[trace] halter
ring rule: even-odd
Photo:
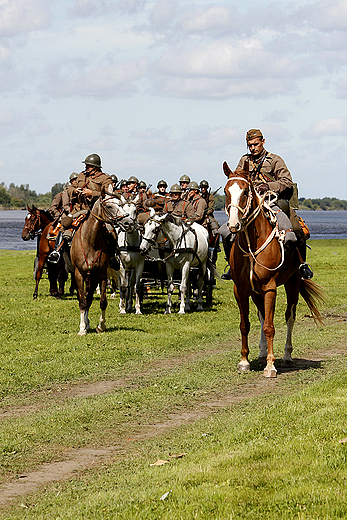
[[[241,214],[242,216],[240,220],[241,220],[241,230],[245,223],[245,220],[250,209],[253,198],[253,196],[251,190],[248,191],[248,196],[246,204],[244,208],[243,208],[237,204],[231,202],[225,209],[225,213],[229,216],[231,206],[232,207],[236,207]],[[238,177],[231,177],[227,180],[243,181],[244,182],[250,187],[250,183],[247,179]],[[246,226],[250,223],[248,222],[247,222]]]

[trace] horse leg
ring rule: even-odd
[[[186,304],[185,299],[187,292],[187,282],[188,280],[190,263],[186,262],[183,266],[182,271],[182,275],[180,287],[180,306],[178,314],[185,314],[185,311],[189,311],[190,309],[190,303],[189,305],[190,299]]]
[[[167,276],[168,283],[167,294],[167,300],[165,312],[164,314],[169,314],[171,313],[172,301],[172,294],[174,290],[173,277],[174,268],[168,263],[166,264]]]
[[[35,289],[33,295],[33,299],[37,299],[38,295],[38,287],[42,274],[45,258],[44,259],[41,255],[39,258],[39,260],[36,273],[36,282]]]
[[[248,340],[248,336],[250,328],[249,315],[249,299],[247,295],[244,295],[241,288],[240,294],[237,287],[235,283],[234,288],[234,294],[239,307],[240,315],[240,329],[242,338],[241,355],[241,360],[238,365],[238,371],[242,373],[250,371],[250,364],[248,358],[249,353]]]
[[[198,282],[198,302],[197,311],[203,311],[203,295],[202,297],[203,290],[205,273],[206,269],[204,269],[204,271],[199,273]]]
[[[120,297],[119,308],[119,312],[121,315],[125,315],[126,313],[125,305],[126,301],[126,285],[125,272],[122,266],[119,272],[119,289]]]
[[[79,330],[78,335],[82,336],[87,334],[87,331],[89,327],[88,312],[89,307],[87,307],[87,302],[84,289],[84,279],[82,275],[76,267],[75,272],[75,279],[77,287],[77,295],[79,303],[80,315],[80,326]]]
[[[106,291],[107,283],[107,278],[103,278],[100,284],[100,304],[101,314],[100,318],[99,323],[96,328],[96,332],[101,333],[99,332],[103,332],[106,330],[105,321],[105,317],[107,305]]]
[[[142,315],[141,308],[141,283],[140,285],[143,269],[143,261],[141,266],[141,263],[137,265],[136,272],[135,296],[135,311],[136,315]]]
[[[264,324],[264,318],[265,314],[263,297],[256,293],[252,293],[252,299],[258,310],[258,316],[261,328],[261,334],[259,344],[259,351],[258,362],[260,366],[266,366],[267,350],[267,340],[263,330]]]
[[[277,375],[277,371],[274,364],[275,363],[275,359],[273,351],[273,342],[275,333],[274,322],[274,315],[276,295],[276,287],[268,289],[265,293],[264,298],[265,319],[264,320],[263,330],[267,341],[267,364],[264,370],[264,377],[275,378]]]
[[[292,356],[291,356],[293,348],[292,343],[292,333],[294,325],[296,314],[296,307],[298,302],[300,282],[299,278],[296,274],[292,277],[284,284],[286,292],[287,298],[287,306],[285,316],[287,327],[287,333],[286,340],[284,357],[282,359],[282,366],[292,366],[293,364]]]
[[[126,309],[127,313],[131,313],[132,311],[133,288],[134,284],[134,273],[133,269],[131,269],[126,271],[127,289],[127,296]]]

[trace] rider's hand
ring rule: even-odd
[[[84,188],[83,190],[83,194],[88,197],[88,196],[92,196],[92,190],[87,188]]]
[[[256,187],[256,189],[260,195],[261,195],[269,191],[269,186],[266,182],[263,183]]]

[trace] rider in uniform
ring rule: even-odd
[[[133,176],[131,176],[127,181],[127,190],[123,195],[127,202],[132,202],[136,197],[138,193],[138,189],[139,181],[137,177]]]
[[[158,192],[157,190],[157,192],[153,194],[153,199],[155,203],[155,209],[156,213],[162,214],[164,210],[164,207],[166,203],[170,198],[169,193],[166,191],[167,187],[167,182],[164,180],[160,180],[157,185]]]
[[[195,222],[200,224],[207,228],[207,223],[206,214],[207,204],[204,198],[200,196],[199,190],[199,186],[196,181],[191,181],[187,187],[188,193],[187,200],[193,207],[194,212],[193,216],[189,218],[189,223]]]
[[[85,165],[85,170],[81,172],[67,190],[67,193],[70,200],[70,211],[61,221],[62,227],[62,231],[58,234],[54,250],[48,256],[48,260],[54,263],[58,262],[60,257],[60,251],[64,239],[70,240],[72,233],[70,228],[76,213],[83,213],[87,214],[92,208],[97,199],[103,191],[107,192],[112,181],[112,177],[102,172],[100,155],[92,154],[87,156],[83,162]]]
[[[169,213],[184,220],[188,219],[193,218],[194,214],[194,209],[192,205],[187,201],[181,198],[182,193],[182,189],[179,184],[173,184],[170,189],[170,199],[165,203],[164,210],[163,208],[164,213]]]
[[[207,224],[210,231],[213,236],[216,236],[218,233],[219,224],[214,217],[215,203],[214,195],[209,191],[209,184],[207,180],[201,180],[200,185],[201,196],[205,201],[207,205],[205,212]]]
[[[257,192],[262,195],[270,191],[276,192],[278,198],[277,202],[271,205],[272,210],[276,213],[276,217],[280,230],[285,230],[284,244],[294,243],[298,249],[300,262],[300,274],[303,279],[312,279],[313,273],[306,262],[306,241],[296,214],[293,210],[290,210],[288,201],[291,197],[293,193],[293,183],[291,175],[285,163],[281,157],[272,153],[267,152],[264,147],[265,140],[262,133],[259,129],[250,129],[246,135],[246,140],[249,153],[242,156],[236,168],[243,170],[247,161],[249,168],[249,172],[253,183]],[[228,229],[226,223],[218,229],[223,239],[223,243],[227,259],[229,260],[233,237]],[[222,276],[223,279],[231,279],[230,271]],[[291,221],[286,213],[290,211]]]
[[[190,182],[190,177],[187,175],[185,174],[180,177],[179,181],[180,187],[181,185],[182,191],[181,198],[183,199],[187,199],[188,195],[188,185]]]

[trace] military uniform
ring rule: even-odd
[[[207,208],[207,204],[204,198],[202,198],[199,194],[195,194],[193,198],[188,199],[188,202],[192,205],[193,209],[194,212],[192,217],[189,217],[190,222],[196,222],[204,226],[205,227],[207,227],[206,217],[206,213],[205,212]]]
[[[175,203],[172,199],[167,201],[164,207],[164,213],[170,213],[174,216],[179,217],[183,219],[187,219],[191,220],[194,216],[194,209],[191,203],[185,200],[179,199]]]
[[[91,209],[94,203],[101,193],[103,189],[107,191],[113,179],[108,175],[100,171],[88,175],[83,171],[77,177],[75,186],[69,186],[68,191],[68,195],[72,204],[72,212],[74,213],[80,211],[80,210]],[[84,188],[90,189],[92,191],[92,195],[88,197],[78,191],[78,189],[82,189]]]
[[[219,225],[214,216],[215,205],[215,201],[214,196],[212,193],[205,192],[207,193],[201,193],[201,197],[205,200],[207,206],[205,211],[206,219],[205,219],[207,226],[210,230],[213,235],[219,234],[218,233],[218,231]]]
[[[167,193],[165,193],[155,192],[152,197],[155,203],[156,204],[154,208],[157,214],[158,212],[159,214],[164,212],[164,208],[166,204],[170,199],[170,195]]]
[[[54,196],[51,204],[47,211],[53,218],[54,220],[59,217],[62,207],[62,191]]]

